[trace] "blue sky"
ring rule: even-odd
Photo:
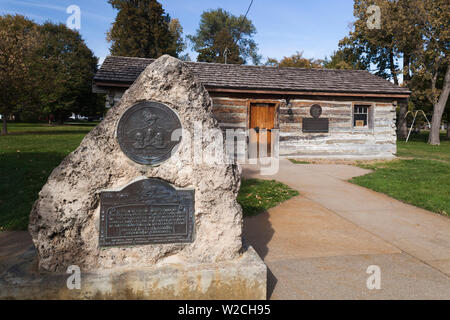
[[[353,0],[255,0],[248,16],[258,30],[255,39],[259,46],[259,52],[263,57],[263,62],[268,57],[280,58],[291,55],[298,51],[303,51],[306,58],[323,58],[331,55],[338,45],[338,41],[348,34],[350,25],[353,20]],[[87,44],[102,61],[109,53],[109,44],[106,40],[106,33],[114,20],[116,13],[106,0],[0,0],[0,14],[17,13],[24,15],[39,23],[46,21],[65,23],[69,16],[65,9],[71,5],[78,5],[81,10],[81,33]],[[209,9],[222,8],[236,15],[244,14],[251,0],[166,0],[161,2],[165,10],[173,18],[179,18],[185,35],[195,33],[202,12]],[[190,57],[195,60],[196,54],[189,50]]]

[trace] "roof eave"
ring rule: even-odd
[[[94,84],[100,87],[118,87],[127,88],[131,86],[134,82],[128,81],[113,81],[109,80],[97,79],[94,78]]]
[[[225,87],[205,85],[205,87],[209,92],[222,93],[243,93],[266,94],[293,95],[327,96],[342,96],[365,97],[401,98],[406,99],[410,97],[412,91],[386,92],[381,91],[377,92],[351,91],[327,91],[305,90],[289,90],[265,88],[254,88],[232,87]],[[98,79],[94,79],[95,86],[104,87],[127,88],[131,86],[134,82],[126,81],[115,81]]]
[[[235,93],[245,93],[268,94],[293,95],[301,95],[324,96],[341,96],[374,97],[405,98],[409,98],[411,94],[411,91],[388,92],[381,91],[377,92],[353,91],[345,91],[305,90],[291,90],[264,88],[253,88],[231,87],[227,87],[211,86],[205,85],[205,88],[210,92]]]

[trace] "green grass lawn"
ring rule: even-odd
[[[427,135],[423,134],[413,136],[411,141],[407,143],[403,141],[398,141],[398,160],[383,162],[377,162],[370,164],[358,164],[361,167],[374,170],[374,172],[364,176],[352,178],[351,182],[388,195],[404,202],[438,213],[445,215],[450,215],[450,142],[443,135],[441,141],[441,146],[432,146],[427,144]]]
[[[61,126],[51,126],[44,124],[23,124],[9,123],[8,127],[10,135],[0,137],[0,230],[19,230],[27,228],[29,212],[39,192],[53,169],[71,152],[78,146],[85,135],[93,128],[96,124],[76,124]]]
[[[428,134],[417,134],[412,136],[411,140],[407,143],[404,141],[398,141],[397,145],[398,147],[397,156],[403,158],[409,158],[429,160],[436,160],[445,162],[450,163],[450,140],[446,138],[444,134],[441,135],[441,146],[432,146],[427,144]]]
[[[62,126],[52,126],[44,124],[22,124],[10,123],[8,127],[10,135],[4,136],[0,135],[0,230],[23,230],[27,228],[29,213],[33,204],[51,172],[64,158],[78,146],[83,138],[96,124],[88,123],[74,123]],[[248,216],[262,212],[298,194],[297,192],[282,184],[274,181],[244,180],[241,189],[238,200],[243,207],[244,215]]]
[[[243,209],[244,216],[251,216],[256,215],[276,206],[281,203],[295,196],[299,195],[298,191],[294,190],[287,186],[279,182],[272,180],[244,179],[243,178],[240,191],[237,200]]]

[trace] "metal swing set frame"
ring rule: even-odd
[[[414,125],[416,119],[418,114],[421,112],[425,118],[428,123],[428,126],[431,130],[431,124],[428,119],[424,111],[422,110],[418,110],[414,112],[413,111],[409,111],[406,113],[405,118],[411,113],[413,116],[413,121],[409,130],[408,137],[407,135],[406,143],[408,142]]]

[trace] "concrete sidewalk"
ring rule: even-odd
[[[30,234],[25,231],[5,231],[0,233],[0,275],[9,268],[17,263],[22,255],[33,246]]]
[[[243,173],[246,178],[276,179],[300,191],[300,195],[261,215],[244,220],[244,237],[258,252],[271,270],[269,291],[272,299],[450,299],[450,219],[403,203],[386,196],[347,182],[351,177],[368,173],[369,171],[346,165],[296,165],[283,158],[280,164],[280,172],[275,176],[259,176],[259,169],[255,166],[246,166]],[[377,265],[381,267],[382,290],[367,290],[366,281],[369,276],[366,271],[370,265]]]

